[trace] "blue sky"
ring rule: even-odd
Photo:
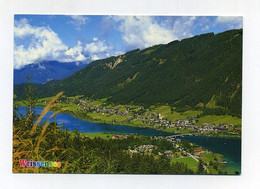
[[[89,62],[94,60],[106,58],[110,56],[116,56],[137,48],[141,49],[158,44],[166,44],[174,40],[179,40],[203,33],[213,32],[217,33],[232,29],[242,28],[242,17],[214,17],[186,16],[182,17],[178,16],[100,16],[78,15],[15,15],[14,20],[14,68],[21,68],[26,65],[44,60],[56,60],[64,62],[81,61]]]

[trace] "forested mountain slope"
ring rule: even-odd
[[[37,85],[37,97],[43,97],[52,96],[60,91],[64,91],[66,96],[70,96],[82,94],[88,97],[99,98],[108,97],[109,101],[124,104],[130,103],[147,105],[158,104],[167,104],[177,106],[191,106],[202,105],[227,107],[232,113],[241,114],[242,76],[242,30],[231,30],[214,35],[213,33],[204,34],[179,41],[174,41],[165,45],[158,45],[142,50],[134,50],[122,55],[92,62],[81,70],[63,80],[49,82],[43,85]],[[19,97],[25,97],[22,91],[23,85],[17,85],[15,88],[15,94]]]

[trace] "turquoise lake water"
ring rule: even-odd
[[[213,152],[218,153],[223,155],[223,161],[225,161],[228,163],[225,165],[225,169],[229,172],[233,173],[237,170],[240,174],[241,172],[241,139],[235,138],[216,137],[198,136],[190,136],[186,137],[183,137],[193,143],[197,144]]]
[[[78,129],[79,132],[94,133],[134,133],[142,135],[151,136],[163,136],[174,135],[171,133],[165,132],[149,128],[143,128],[127,126],[106,124],[89,122],[72,116],[72,115],[64,113],[60,113],[56,115],[56,121],[58,125],[64,125],[63,129],[67,129],[71,131]],[[193,143],[197,144],[213,152],[218,153],[224,155],[224,159],[227,163],[225,167],[230,173],[234,173],[236,171],[241,172],[241,139],[233,138],[216,137],[198,136],[186,136],[188,137],[183,137]],[[41,107],[36,107],[36,113],[39,114],[44,109]],[[43,119],[43,120],[47,120],[47,119],[53,112],[49,111]],[[25,114],[25,107],[20,107],[19,110],[20,113]],[[52,118],[48,121],[54,121],[54,118]]]

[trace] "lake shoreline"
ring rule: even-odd
[[[193,134],[192,132],[188,132],[184,133],[185,132],[180,133],[167,131],[164,129],[159,129],[155,127],[145,126],[139,126],[134,124],[128,123],[123,123],[119,122],[115,123],[107,122],[99,120],[89,119],[87,117],[79,116],[74,112],[72,111],[67,111],[69,110],[63,112],[71,115],[76,118],[82,119],[82,120],[94,123],[107,124],[114,125],[129,126],[133,127],[142,128],[154,129],[160,131],[166,132],[174,135],[183,134]],[[240,135],[236,136],[225,135],[221,134],[217,135],[213,134],[199,134],[199,136],[217,137],[230,138],[234,138],[241,139],[241,137]],[[55,108],[52,110],[60,110]],[[40,105],[39,107],[41,107]]]
[[[133,123],[123,122],[116,122],[101,120],[94,119],[90,117],[87,117],[83,115],[81,115],[85,113],[77,110],[76,111],[70,110],[66,110],[61,112],[69,114],[76,118],[83,119],[81,120],[87,121],[92,123],[96,123],[114,125],[128,126],[133,127],[146,129],[153,129],[155,130],[164,132],[175,135],[176,134],[191,134],[195,133],[198,134],[198,133],[193,131],[189,130],[186,132],[185,130],[181,130],[181,132],[177,132],[176,133],[175,128],[167,128],[163,129],[156,127],[148,125],[146,126],[141,126],[137,124]],[[215,137],[232,138],[236,138],[241,139],[241,135],[230,135],[219,133],[200,133],[199,132],[199,136],[210,136]],[[55,108],[51,108],[51,111],[58,111],[62,109],[63,108],[53,107]],[[43,104],[39,104],[35,107],[43,107]]]

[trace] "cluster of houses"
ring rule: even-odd
[[[151,113],[155,115],[154,117],[147,119],[148,118],[141,120],[144,122],[142,123],[147,123],[153,125],[157,127],[172,128],[176,128],[180,130],[183,129],[188,129],[191,131],[201,133],[203,134],[208,133],[219,133],[229,131],[229,128],[235,128],[235,125],[233,124],[222,124],[224,123],[215,124],[205,123],[200,126],[196,126],[195,123],[198,121],[197,118],[192,117],[188,120],[183,120],[177,119],[176,122],[173,122],[169,121],[165,118],[159,114],[153,113]],[[239,133],[237,132],[232,132],[229,134],[233,134],[235,135]]]
[[[125,105],[124,107],[125,111],[120,110],[120,108],[116,107],[111,107],[109,108],[104,106],[103,104],[99,105],[91,105],[92,101],[93,100],[79,99],[78,102],[79,102],[78,106],[80,106],[83,111],[89,111],[95,113],[100,113],[104,115],[107,114],[111,116],[114,115],[118,115],[125,116],[129,115],[129,113],[132,107],[130,106]]]
[[[143,123],[150,124],[148,125],[153,125],[157,127],[159,126],[162,127],[169,127],[173,126],[171,121],[169,121],[160,114],[156,113],[149,113],[151,114],[146,114],[142,117],[140,116]]]
[[[214,124],[205,123],[201,125],[198,129],[199,132],[202,133],[210,133],[214,132],[216,133],[220,132],[224,132],[228,131],[230,127],[233,128],[236,126],[233,124],[228,125],[226,124],[222,124],[224,123],[214,125]],[[234,133],[237,134],[239,133]]]
[[[166,138],[166,140],[171,142],[175,144],[181,143],[181,139],[179,138],[171,137],[173,138]]]
[[[115,115],[127,116],[128,115],[128,111],[120,111],[119,108],[111,108],[101,107],[97,105],[93,106],[92,105],[89,109],[89,111],[91,111],[95,113],[100,113],[104,115],[104,114]]]
[[[147,145],[142,145],[135,148],[133,150],[131,149],[127,150],[131,153],[150,153],[157,147],[153,145],[149,145],[149,144]],[[169,158],[172,159],[170,158],[174,158],[174,154],[173,151],[169,150],[165,150],[162,154],[162,152],[158,152],[159,157],[160,156],[165,155]]]
[[[178,149],[178,154],[172,152],[174,151],[170,150],[166,150],[163,152],[158,152],[159,157],[160,156],[165,155],[170,159],[177,157],[176,156],[176,154],[178,158],[179,156],[186,157],[191,156],[192,153],[195,158],[200,158],[200,154],[204,152],[204,149],[201,147],[197,147],[192,149],[191,154],[187,152],[186,151],[181,145],[182,140],[178,138],[169,138],[161,136],[154,136],[150,138],[154,140],[164,140],[171,141],[176,149]],[[155,145],[147,144],[145,145],[135,146],[134,150],[129,147],[128,151],[131,153],[152,153],[153,150],[157,148],[157,146]],[[114,135],[113,134],[112,139],[118,139],[120,140],[125,139],[129,136],[125,135]]]
[[[104,115],[111,115],[109,116],[115,115],[128,116],[127,121],[131,122],[137,120],[141,120],[143,124],[151,125],[155,128],[177,128],[178,130],[187,129],[193,132],[197,132],[202,134],[213,133],[219,133],[228,131],[234,129],[229,129],[229,127],[235,128],[233,124],[228,125],[226,124],[219,124],[215,125],[213,124],[205,123],[200,126],[196,126],[195,123],[198,122],[198,119],[194,117],[190,117],[188,120],[184,120],[178,119],[175,122],[167,120],[166,118],[159,113],[151,112],[153,113],[142,113],[136,112],[136,107],[134,108],[130,105],[125,105],[124,108],[125,111],[120,110],[120,108],[116,107],[105,107],[103,104],[99,105],[91,105],[94,100],[90,100],[82,98],[69,98],[63,97],[58,100],[62,103],[70,103],[72,102],[76,104],[84,111],[88,111],[96,113],[100,113]],[[237,135],[239,132],[234,131],[229,134]],[[137,109],[142,110],[146,110],[140,105]]]
[[[118,139],[122,140],[123,139],[127,139],[128,135],[114,135],[113,134],[112,139]]]
[[[198,120],[196,118],[192,117],[191,118],[190,120],[183,120],[177,119],[175,124],[174,122],[174,127],[181,129],[186,128],[191,129],[189,130],[195,131],[199,128],[198,127],[194,125]]]
[[[173,159],[174,155],[172,151],[170,150],[166,150],[164,153],[167,157],[171,159],[172,157]],[[159,156],[164,155],[162,153],[158,152],[158,155],[161,155]]]
[[[198,126],[193,125],[198,121],[196,118],[192,117],[188,120],[181,120],[177,119],[176,122],[173,122],[168,120],[159,113],[151,113],[147,114],[145,113],[144,115],[140,115],[132,116],[129,117],[129,121],[137,120],[141,120],[142,122],[142,123],[151,125],[156,127],[157,128],[175,128],[182,129],[187,128],[193,131],[197,131],[198,130]]]
[[[158,152],[158,155],[161,156],[165,155],[170,159],[175,158],[177,154],[177,157],[181,156],[183,157],[187,157],[191,155],[192,154],[187,153],[183,148],[177,145],[176,148],[177,149],[179,149],[179,153],[173,153],[173,151],[171,150],[166,150],[163,152]],[[133,149],[129,149],[127,150],[131,153],[151,153],[156,147],[157,146],[153,145],[147,144],[149,145],[141,145]],[[198,147],[191,150],[193,151],[191,152],[196,158],[200,158],[200,154],[204,152],[204,149],[202,147]],[[173,145],[175,145],[177,141],[175,140],[173,143]],[[182,142],[180,141],[182,140],[178,139],[178,143]]]
[[[155,150],[155,146],[153,145],[147,144],[149,145],[141,145],[133,149],[134,150],[129,149],[129,152],[132,153],[149,153],[153,151],[154,148]]]

